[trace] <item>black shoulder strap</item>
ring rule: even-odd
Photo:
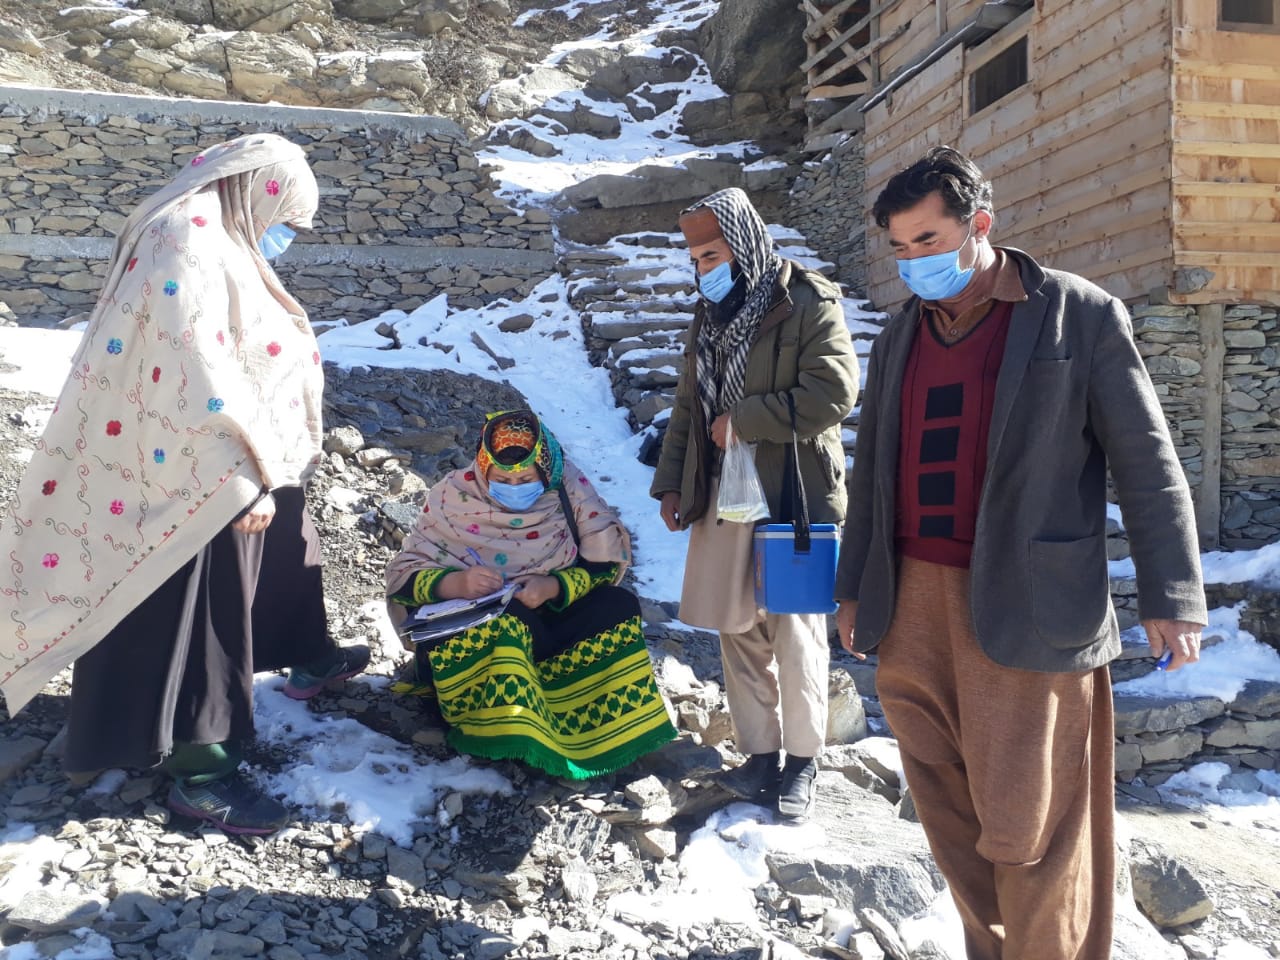
[[[785,391],[792,431],[792,439],[787,466],[791,474],[792,518],[795,534],[795,553],[809,553],[811,548],[810,520],[807,499],[799,466],[797,426],[794,399],[790,391]]]
[[[579,533],[573,508],[563,484],[563,482],[556,487],[564,515],[572,538],[576,546],[580,547],[580,540]]]

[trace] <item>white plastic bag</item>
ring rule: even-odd
[[[726,448],[722,463],[717,503],[717,515],[719,519],[739,523],[751,523],[769,517],[769,512],[764,493],[754,461],[754,445],[739,442],[735,436],[730,421],[726,436]]]

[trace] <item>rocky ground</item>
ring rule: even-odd
[[[556,782],[511,762],[487,765],[510,780],[512,794],[446,793],[435,815],[415,823],[411,846],[354,830],[345,816],[299,808],[292,826],[270,838],[235,839],[169,816],[163,778],[142,770],[109,776],[90,786],[72,786],[61,772],[56,753],[68,701],[68,676],[61,676],[17,718],[6,721],[0,749],[0,832],[31,839],[22,858],[0,859],[0,939],[51,957],[76,946],[80,957],[203,957],[495,958],[499,957],[738,958],[813,956],[923,958],[945,957],[927,938],[908,951],[893,929],[927,906],[941,886],[880,737],[829,748],[816,821],[772,853],[738,922],[666,922],[638,905],[696,888],[698,861],[684,855],[709,817],[719,813],[722,834],[737,837],[744,827],[724,818],[728,800],[707,778],[732,753],[712,637],[666,627],[663,607],[648,604],[648,635],[664,688],[681,723],[681,740],[620,774],[583,784]],[[307,704],[312,713],[349,717],[405,745],[424,766],[449,758],[440,730],[412,704],[391,697],[380,682],[403,656],[364,607],[378,595],[395,528],[414,515],[422,479],[469,457],[465,426],[477,410],[510,400],[509,388],[461,377],[360,372],[330,375],[329,421],[348,425],[333,433],[310,499],[324,540],[327,600],[333,632],[341,642],[369,642],[375,653],[370,674]],[[1119,798],[1134,840],[1127,845],[1140,898],[1171,925],[1163,939],[1128,915],[1117,957],[1150,960],[1170,943],[1171,956],[1214,957],[1216,945],[1238,939],[1268,945],[1280,921],[1274,852],[1252,832],[1162,808],[1154,794],[1130,790]],[[854,740],[879,727],[872,668],[835,655],[832,728],[836,740]],[[31,446],[29,397],[0,391],[0,445],[11,451]],[[403,434],[423,412],[440,417],[449,409],[459,426],[412,451]],[[255,776],[285,769],[295,758],[269,743],[249,755]],[[0,499],[7,498],[22,469],[20,459],[0,459]],[[637,894],[631,906],[607,909],[611,896]],[[857,931],[843,949],[833,940],[841,927]],[[389,454],[392,445],[409,451],[410,463]]]

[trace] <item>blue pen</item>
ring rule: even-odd
[[[469,546],[465,550],[474,561],[476,565],[484,566],[484,563],[478,552],[473,548]]]
[[[1164,671],[1172,660],[1172,650],[1166,650],[1166,651],[1155,664],[1155,669],[1159,671]]]

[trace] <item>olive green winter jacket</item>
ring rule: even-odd
[[[783,504],[787,451],[792,435],[786,396],[790,392],[796,409],[800,470],[813,522],[842,522],[846,511],[845,464],[840,424],[856,404],[860,372],[835,284],[791,261],[784,261],[777,280],[775,301],[763,319],[747,359],[743,397],[729,412],[734,433],[743,441],[757,444],[755,459],[773,521],[791,521],[789,503]],[[719,461],[697,392],[694,347],[705,314],[700,303],[688,332],[683,370],[650,493],[659,500],[666,492],[680,492],[680,522],[685,528],[708,512],[710,483]]]

